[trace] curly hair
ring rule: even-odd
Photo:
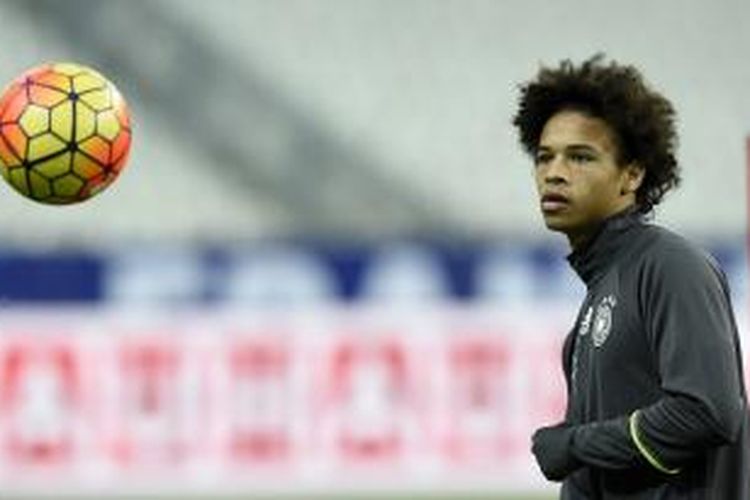
[[[521,86],[520,105],[512,124],[519,129],[520,143],[528,154],[535,155],[544,125],[556,113],[562,110],[577,110],[605,121],[613,130],[618,148],[618,164],[623,165],[636,162],[644,168],[644,179],[636,194],[636,203],[640,212],[646,214],[652,211],[668,191],[678,186],[681,181],[679,167],[675,155],[677,144],[674,108],[668,100],[648,86],[636,67],[615,63],[603,64],[604,55],[598,54],[577,66],[569,60],[563,60],[557,68],[542,67],[535,79]]]

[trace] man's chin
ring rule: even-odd
[[[570,222],[565,220],[561,217],[551,216],[544,215],[544,221],[547,228],[552,231],[559,232],[567,233],[571,228]]]

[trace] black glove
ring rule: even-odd
[[[532,437],[532,451],[545,477],[551,481],[560,481],[583,464],[575,458],[572,452],[573,437],[576,428],[565,422],[557,425],[538,429]]]

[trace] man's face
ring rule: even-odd
[[[634,168],[618,166],[618,152],[614,133],[605,121],[578,111],[564,110],[553,115],[547,122],[542,131],[535,159],[535,177],[545,224],[549,229],[566,233],[571,240],[590,234],[602,220],[626,208],[635,201],[635,189],[640,183],[642,171]]]

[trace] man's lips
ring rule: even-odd
[[[555,212],[563,209],[567,207],[570,203],[568,198],[561,194],[557,193],[547,193],[542,196],[541,201],[541,207],[544,212]]]

